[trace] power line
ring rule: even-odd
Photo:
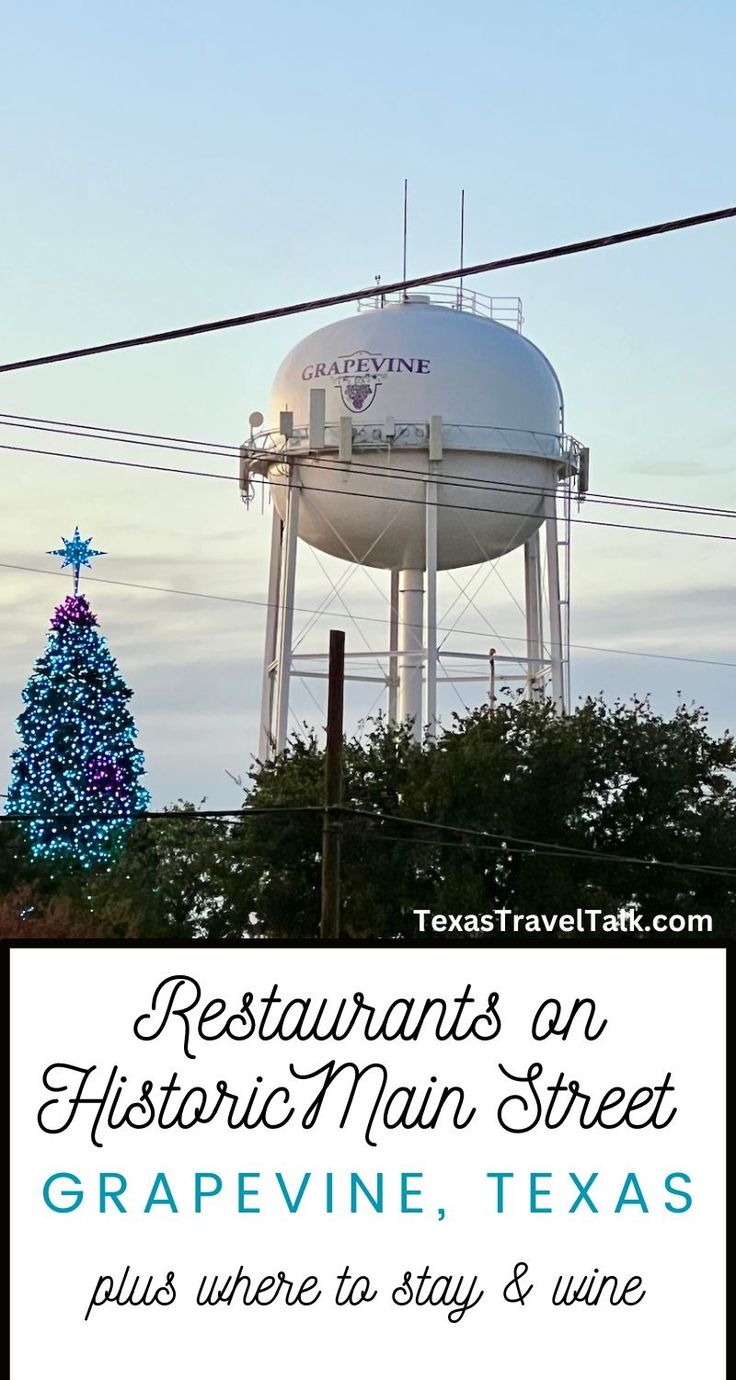
[[[245,806],[233,809],[209,809],[146,811],[136,814],[131,821],[129,816],[107,816],[97,813],[85,814],[77,810],[55,814],[7,813],[0,815],[0,822],[48,822],[93,819],[106,824],[124,823],[128,824],[149,820],[239,818],[243,816],[280,816],[286,819],[293,814],[323,813],[324,807],[320,805],[308,805],[302,806],[289,804],[281,806]],[[3,798],[8,799],[7,794],[3,793]]]
[[[408,839],[404,837],[381,835],[382,840],[408,845],[473,847],[481,850],[529,856],[592,860],[651,868],[665,868],[720,877],[725,879],[736,878],[736,869],[610,853],[603,850],[578,848],[545,840],[523,838],[510,834],[450,825],[350,806],[341,806],[340,813],[349,819],[411,826],[462,836],[462,840]],[[236,822],[248,817],[275,816],[287,822],[292,815],[316,814],[321,816],[325,810],[322,805],[246,806],[239,809],[146,811],[134,817],[133,823],[156,820],[232,819]],[[84,820],[85,815],[76,812],[63,814],[0,814],[0,822],[8,823],[70,821]],[[117,822],[115,818],[93,815],[100,823],[113,824]],[[121,823],[131,824],[127,816]]]
[[[125,444],[195,455],[204,454],[225,459],[239,459],[240,447],[217,442],[202,442],[188,438],[160,436],[154,433],[124,432],[118,429],[92,426],[83,431],[80,424],[59,422],[52,419],[22,418],[14,414],[0,414],[0,425],[30,431],[77,437],[86,440],[111,440],[117,444]],[[585,503],[704,516],[736,518],[736,509],[590,491],[585,494]],[[448,487],[476,488],[493,492],[507,492],[545,497],[550,491],[538,485],[521,485],[480,476],[463,476],[443,468],[442,483]],[[395,464],[396,451],[392,451],[391,469],[382,468],[353,456],[351,467],[368,475],[384,479],[415,480],[419,477],[417,471]],[[188,470],[182,470],[189,475],[233,480],[234,476]],[[65,457],[65,453],[28,448],[28,452]],[[321,461],[320,468],[344,472],[341,466]],[[276,464],[280,453],[263,451],[264,459],[272,455]],[[512,433],[517,428],[487,428]],[[167,472],[167,466],[157,465],[150,468]],[[85,458],[80,455],[67,458]],[[560,439],[549,434],[552,440]]]
[[[372,819],[395,824],[408,825],[463,836],[470,840],[494,841],[493,848],[507,844],[521,845],[528,850],[546,850],[543,856],[555,856],[569,858],[594,858],[600,861],[651,867],[664,867],[736,878],[736,869],[685,863],[643,859],[639,857],[610,853],[597,849],[582,849],[545,840],[538,840],[461,826],[446,825],[432,821],[392,815],[387,813],[366,810],[352,809],[351,813],[367,820]],[[409,839],[403,841],[413,845],[418,841]],[[431,847],[437,842],[431,839],[428,843]]]
[[[281,607],[268,601],[218,594],[206,591],[189,590],[89,575],[86,582],[161,594],[231,603],[260,608]],[[736,670],[736,662],[594,645],[570,643],[570,649],[623,656],[628,656]],[[62,578],[62,571],[0,561],[0,569],[41,575],[53,578]],[[345,617],[331,608],[317,609],[296,605],[293,612],[313,617]],[[351,618],[359,622],[378,624],[387,628],[389,620],[373,615],[352,614]],[[483,638],[487,643],[489,635],[487,631],[463,629],[462,636]],[[526,643],[526,638],[498,633],[498,637],[510,642],[516,641]],[[453,632],[456,628],[439,625],[438,632]],[[376,656],[366,650],[366,658]]]
[[[411,847],[466,849],[471,848],[475,851],[500,854],[505,857],[566,858],[577,859],[579,855],[573,852],[560,853],[541,846],[528,847],[517,845],[471,843],[467,840],[429,839],[408,839],[399,835],[386,834],[381,832],[380,841],[401,844]],[[736,871],[732,872],[706,866],[689,865],[642,859],[616,859],[611,856],[591,852],[590,856],[592,860],[605,862],[620,861],[625,864],[638,863],[647,867],[663,867],[678,870],[684,869],[701,875],[714,876],[727,881],[732,878],[736,881]]]
[[[17,414],[0,413],[0,418],[6,425],[36,423],[40,426],[30,426],[25,429],[53,429],[57,427],[69,432],[83,434],[87,432],[103,433],[106,439],[138,441],[173,442],[171,446],[162,445],[161,449],[176,449],[178,445],[195,448],[204,453],[222,451],[237,455],[239,448],[231,443],[222,443],[164,434],[143,432],[130,429],[75,422]],[[90,439],[99,439],[95,435]]]
[[[28,447],[0,443],[0,450],[10,452],[73,460],[96,464],[133,469],[151,473],[163,473],[239,484],[239,476],[166,465],[154,465],[141,461],[131,461],[35,447]],[[678,529],[583,518],[578,516],[569,518],[573,524],[625,531],[632,531],[658,535],[670,535],[736,542],[736,534],[715,533],[689,529]],[[424,508],[431,506],[441,508],[445,505],[438,499],[433,501],[401,495],[353,490],[350,496],[367,498],[378,502],[403,503]],[[533,511],[491,508],[476,505],[454,503],[451,508],[456,512],[485,513],[504,516],[528,518],[534,516]],[[320,461],[319,471],[344,474],[344,466]],[[344,496],[344,490],[322,485],[317,492]],[[273,487],[289,488],[288,481],[269,478],[269,484]],[[291,457],[294,466],[307,466],[308,462]],[[362,466],[366,477],[372,477],[369,467]],[[463,481],[458,480],[457,487],[463,487]],[[413,479],[422,477],[410,472]],[[376,471],[382,478],[386,472]],[[520,493],[528,490],[513,490]]]
[[[585,494],[585,501],[616,507],[628,507],[644,511],[659,510],[673,514],[736,518],[736,510],[700,507],[693,505],[668,504],[632,498]],[[442,488],[456,488],[540,498],[554,495],[554,491],[533,485],[521,485],[503,481],[449,474],[443,470],[439,482]],[[622,523],[571,516],[573,524],[664,534],[735,540],[733,535]],[[366,477],[401,482],[422,481],[427,477],[420,472],[392,465],[391,470],[363,462],[354,455],[349,465]],[[527,517],[534,516],[534,511],[453,503],[451,511],[485,512],[493,515]],[[399,495],[350,491],[359,497],[377,498],[389,502],[403,502],[421,506],[446,506],[439,499],[432,503],[424,498],[416,499]],[[344,476],[346,466],[320,459],[317,471],[326,471]],[[311,468],[308,461],[290,455],[291,463],[298,467]],[[322,492],[341,495],[345,490],[324,487],[314,491],[315,495]],[[269,485],[287,486],[287,482],[268,477]]]
[[[472,276],[578,254],[725,220],[736,216],[736,206],[585,240],[572,242],[550,248],[421,276],[380,285],[371,286],[279,307],[113,341],[101,344],[23,359],[0,365],[0,373],[20,370],[152,344],[165,342],[286,317],[350,303],[361,299],[378,297],[443,282],[449,279],[462,279]]]

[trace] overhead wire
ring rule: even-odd
[[[86,582],[147,592],[262,608],[281,607],[278,603],[232,595],[226,595],[205,591],[189,590],[91,575],[85,575]],[[569,643],[572,649],[599,653],[696,664],[725,669],[736,669],[736,662],[663,653],[650,652],[624,648],[606,647],[593,644]],[[62,570],[52,570],[16,563],[0,561],[0,569],[41,575],[54,578],[62,578]],[[329,608],[317,610],[302,606],[294,606],[294,613],[324,617],[344,617]],[[379,624],[383,627],[389,627],[389,620],[375,615],[350,614],[359,621]],[[487,632],[475,629],[463,629],[463,636],[488,638]],[[504,633],[505,640],[526,643],[526,638]],[[455,629],[439,625],[438,632],[450,632]]]
[[[494,848],[506,844],[520,845],[529,850],[546,850],[545,856],[555,856],[569,858],[594,858],[598,860],[651,867],[671,867],[687,871],[705,871],[720,876],[736,878],[736,868],[726,868],[696,864],[644,859],[637,856],[609,853],[604,850],[579,848],[546,840],[535,840],[506,833],[502,833],[462,826],[455,826],[428,820],[355,808],[349,812],[367,821],[372,819],[399,825],[406,825],[462,836],[470,842],[470,846],[479,846],[474,840],[485,842],[494,841]],[[427,840],[428,845],[436,844],[437,840]],[[409,843],[415,843],[419,840],[405,840]]]
[[[16,414],[0,414],[0,426],[58,435],[67,435],[86,440],[102,440],[194,455],[208,455],[218,458],[239,460],[240,447],[232,444],[199,441],[180,437],[166,437],[155,433],[133,432],[91,425],[85,430],[83,424],[67,423],[53,419],[23,418]],[[585,504],[599,504],[702,516],[736,518],[736,509],[627,495],[611,494],[592,490],[585,494]],[[477,488],[491,492],[506,492],[543,497],[550,491],[540,485],[515,483],[473,475],[461,475],[443,467],[442,482],[449,487]],[[398,451],[393,448],[389,468],[360,459],[358,454],[353,455],[351,467],[373,477],[413,480],[421,477],[416,470],[396,463]],[[66,458],[84,458],[66,453],[29,447],[27,452]],[[281,457],[278,451],[264,451],[258,453],[275,464],[290,458],[288,453]],[[187,470],[183,472],[197,477],[236,478],[209,471]],[[448,426],[513,433],[519,428],[471,428],[448,422]],[[343,474],[344,467],[320,460],[319,468],[333,468]],[[554,460],[555,456],[540,451],[540,458]],[[167,466],[157,465],[150,468],[167,472]],[[550,433],[549,438],[553,443],[559,439]],[[179,473],[179,469],[172,466],[172,472]]]
[[[547,859],[561,858],[579,860],[579,854],[561,854],[543,846],[524,846],[511,843],[506,844],[475,843],[467,840],[429,839],[408,839],[399,835],[386,834],[382,832],[379,839],[383,843],[395,843],[415,847],[467,850],[500,854],[506,857],[531,857]],[[662,867],[674,870],[683,870],[700,875],[714,876],[725,881],[736,880],[736,872],[702,865],[631,858],[627,859],[616,859],[608,855],[593,852],[590,856],[592,861],[619,862],[625,864],[639,864],[646,867]]]
[[[728,880],[736,877],[736,869],[614,853],[599,849],[573,847],[548,840],[530,839],[512,834],[444,824],[433,821],[344,805],[336,812],[347,821],[374,822],[413,827],[462,837],[458,839],[420,839],[380,834],[381,841],[401,843],[407,846],[424,845],[428,847],[448,846],[467,847],[487,851],[571,860],[592,860],[608,863],[651,868],[663,868],[714,876]],[[237,823],[248,817],[275,816],[287,823],[292,815],[324,815],[324,805],[289,805],[280,806],[246,806],[234,809],[211,809],[144,811],[134,817],[134,823],[156,820],[191,822],[196,819],[231,819]],[[0,822],[10,823],[67,821],[85,819],[83,813],[52,814],[54,815],[7,813],[0,816]],[[115,823],[115,817],[103,817],[105,823]],[[130,824],[127,816],[123,822]]]
[[[287,819],[291,814],[324,813],[324,807],[319,805],[289,805],[276,806],[246,806],[234,808],[180,810],[175,808],[159,811],[146,810],[135,814],[133,822],[144,820],[174,820],[199,818],[206,819],[252,816],[281,816]],[[66,812],[45,814],[27,813],[7,813],[0,815],[0,821],[17,823],[39,821],[78,820],[88,818],[100,819],[105,823],[131,823],[130,817],[126,815],[120,818],[92,813],[88,815],[76,810]],[[3,792],[3,799],[8,797]]]
[[[194,470],[174,466],[154,465],[141,461],[132,461],[36,447],[29,447],[0,443],[0,451],[65,459],[155,473],[163,473],[202,479],[210,479],[239,484],[239,476],[220,474],[213,471]],[[736,542],[736,534],[717,533],[681,528],[670,528],[583,518],[575,516],[569,519],[575,525],[670,536],[682,536]],[[425,508],[431,506],[442,508],[446,505],[439,499],[431,500],[381,492],[369,492],[351,489],[350,497],[363,497],[377,502],[402,503]],[[534,517],[533,510],[519,510],[478,505],[453,503],[453,509],[459,512],[484,513],[513,517]],[[319,471],[344,474],[346,469],[343,465],[320,461]],[[344,496],[344,489],[323,486],[316,492]],[[269,477],[269,486],[289,488],[288,480],[279,480]],[[292,455],[289,461],[298,468],[310,464],[307,460],[300,460]],[[372,472],[364,466],[366,477],[386,476],[386,470]],[[415,472],[411,472],[411,479],[421,478]],[[464,487],[464,481],[457,480],[457,487]]]
[[[0,364],[0,373],[23,370],[153,344],[167,342],[320,310],[365,299],[385,297],[395,292],[405,293],[411,289],[441,283],[450,279],[459,280],[478,275],[589,252],[726,220],[736,216],[736,206],[733,206],[582,240],[466,266],[462,266],[384,284],[370,286],[225,318],[110,341],[100,344],[35,356]]]

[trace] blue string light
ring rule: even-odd
[[[29,817],[19,823],[34,860],[90,868],[108,865],[120,852],[135,817],[146,809],[150,795],[138,780],[144,773],[144,755],[135,745],[138,730],[127,706],[132,693],[122,678],[85,596],[77,593],[79,568],[100,553],[81,540],[77,528],[74,539],[57,552],[73,568],[75,589],[53,612],[45,652],[39,659],[23,692],[25,708],[16,723],[22,746],[12,754],[13,766],[6,807],[8,813]]]

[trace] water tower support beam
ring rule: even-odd
[[[422,732],[423,608],[424,603],[423,570],[402,570],[399,575],[399,721],[411,720],[414,740],[420,741]]]
[[[399,570],[392,570],[390,574],[390,607],[389,630],[389,667],[388,716],[389,724],[395,724],[398,720],[398,639],[399,617]]]
[[[435,480],[429,480],[426,485],[426,548],[427,582],[426,618],[427,628],[426,665],[426,722],[430,738],[436,737],[437,717],[437,512],[437,484]]]
[[[546,512],[546,546],[550,628],[550,656],[552,676],[552,697],[558,713],[565,713],[564,684],[564,658],[560,593],[559,562],[559,552],[557,528],[556,494],[552,493],[547,495],[545,502]]]
[[[281,752],[287,744],[292,651],[294,604],[300,489],[299,479],[293,464],[290,470],[283,535],[283,552],[279,606],[279,629],[276,674],[276,753]]]
[[[436,737],[437,719],[437,589],[438,523],[438,490],[436,477],[438,465],[443,455],[442,417],[434,414],[429,422],[428,477],[426,484],[425,559],[427,575],[426,640],[426,724],[430,738]]]
[[[276,664],[279,618],[279,598],[281,577],[283,525],[275,505],[273,504],[266,621],[259,744],[259,758],[263,763],[270,757],[274,744],[273,721],[275,662]]]
[[[528,669],[527,690],[529,700],[540,699],[544,691],[541,676],[543,656],[542,619],[542,584],[541,557],[539,533],[538,530],[524,543],[525,582],[525,603]]]

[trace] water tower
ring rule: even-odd
[[[264,759],[287,740],[291,678],[299,671],[292,652],[298,537],[320,552],[389,574],[387,634],[375,653],[385,680],[388,717],[411,722],[416,736],[436,729],[438,668],[444,679],[489,681],[520,680],[531,698],[551,692],[556,708],[564,713],[568,689],[570,507],[574,484],[581,495],[587,486],[588,452],[565,432],[563,395],[550,360],[522,333],[521,303],[515,298],[489,298],[460,288],[432,294],[369,298],[354,315],[318,329],[295,346],[276,373],[266,428],[260,413],[253,414],[251,439],[241,448],[241,493],[249,503],[258,477],[269,487],[273,513],[259,753]],[[437,573],[498,560],[523,547],[525,638],[521,652],[501,658],[491,649],[457,650],[437,643]],[[325,664],[309,674],[326,675]]]

